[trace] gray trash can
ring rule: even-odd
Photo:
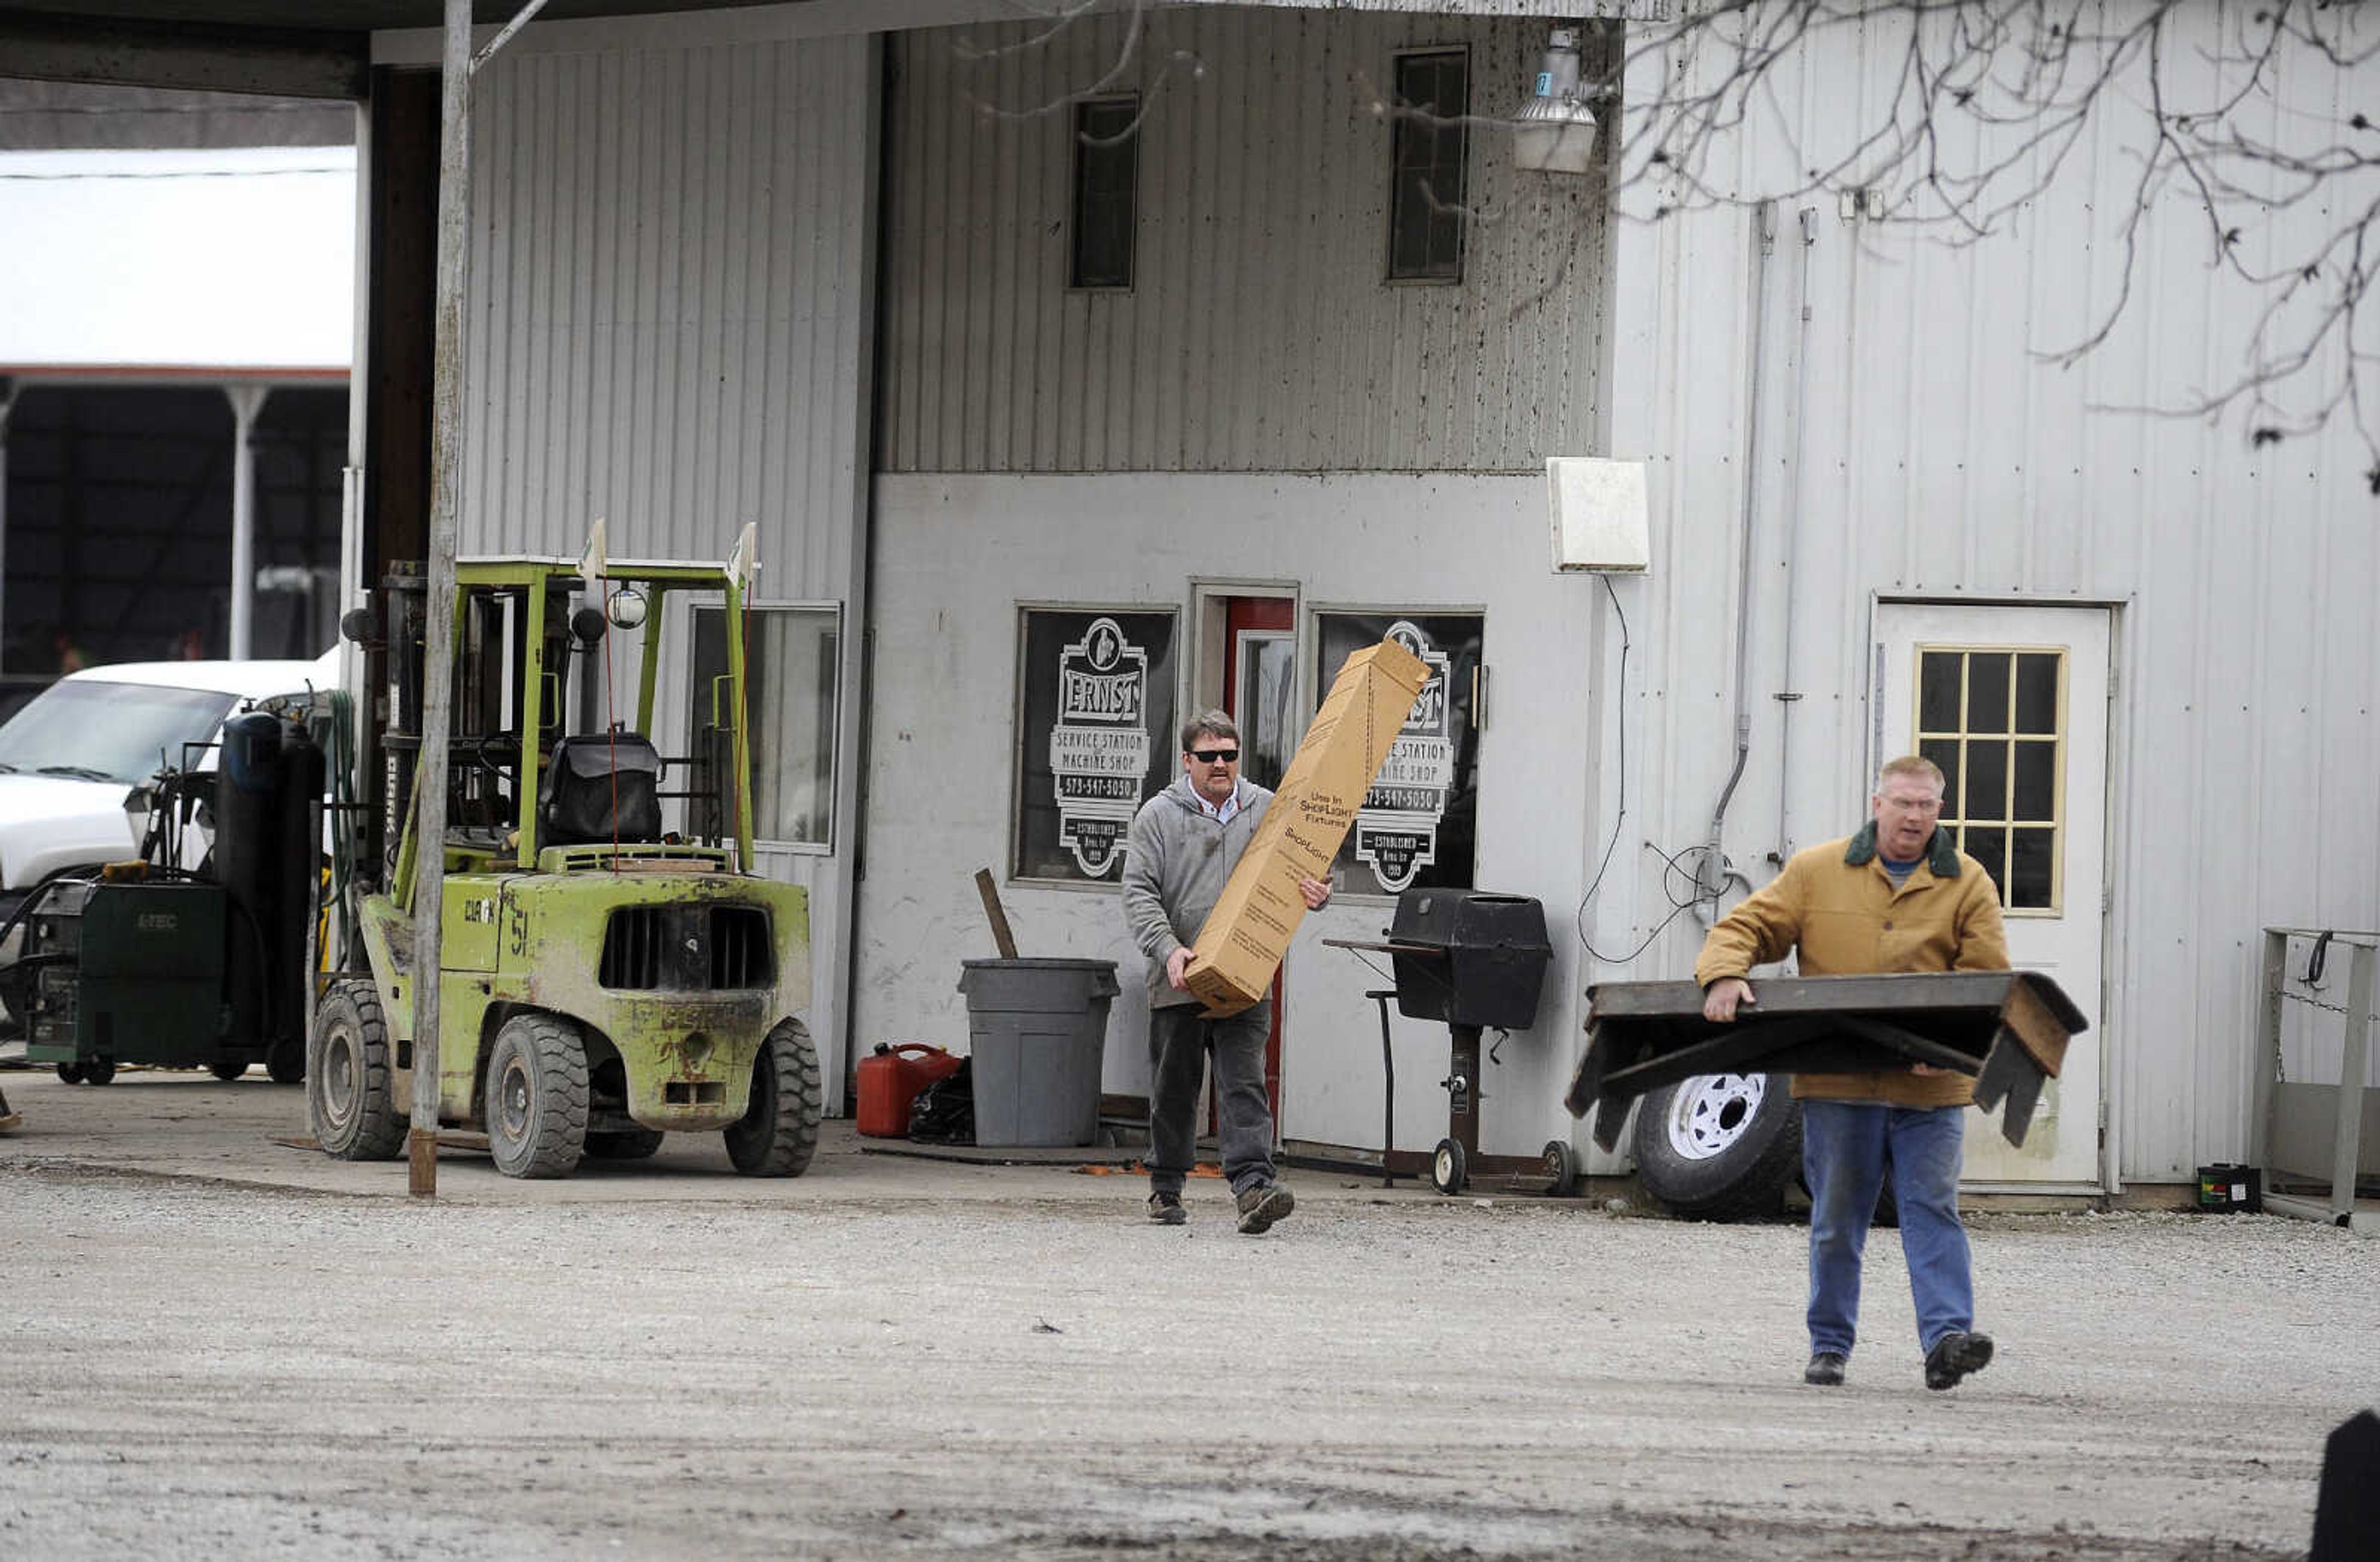
[[[980,1145],[1079,1146],[1095,1142],[1107,1017],[1119,988],[1114,961],[1081,958],[965,959],[958,988],[966,996],[970,1024],[976,1142]]]

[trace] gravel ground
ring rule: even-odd
[[[2337,1229],[2276,1218],[2145,1214],[1974,1217],[1980,1306],[2002,1349],[1990,1370],[1947,1395],[1923,1389],[1897,1244],[1887,1232],[1870,1248],[1868,1335],[1840,1391],[1801,1385],[1801,1227],[1687,1226],[1572,1202],[1393,1195],[1308,1173],[1298,1214],[1261,1240],[1234,1236],[1219,1184],[1195,1183],[1188,1227],[1147,1226],[1133,1179],[883,1162],[842,1138],[798,1183],[759,1186],[661,1157],[646,1173],[582,1178],[537,1202],[474,1159],[448,1159],[435,1205],[403,1199],[401,1168],[370,1167],[371,1192],[162,1175],[56,1141],[0,1140],[0,1558],[934,1557],[1398,1560],[1421,1557],[2228,1559],[2304,1555],[2325,1434],[2380,1389],[2380,1248]],[[309,1178],[329,1162],[276,1150]]]

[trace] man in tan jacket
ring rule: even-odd
[[[1948,1389],[1991,1361],[1992,1338],[1974,1330],[1970,1251],[1956,1203],[1965,1109],[1972,1100],[1972,1079],[1957,1071],[1913,1064],[1854,1073],[1796,1074],[1791,1094],[1803,1104],[1804,1175],[1812,1197],[1807,1320],[1812,1353],[1803,1376],[1812,1385],[1840,1385],[1854,1342],[1864,1242],[1884,1179],[1892,1179],[1929,1389]],[[1725,1024],[1757,1001],[1748,972],[1798,949],[1800,974],[1812,976],[2009,969],[1998,892],[1981,865],[1938,827],[1945,777],[1930,760],[1906,755],[1884,765],[1871,800],[1872,821],[1856,835],[1797,851],[1779,874],[1710,929],[1695,968],[1706,1019]]]

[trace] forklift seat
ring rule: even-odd
[[[561,846],[606,842],[655,842],[661,838],[662,824],[658,795],[661,759],[650,739],[638,733],[618,732],[565,737],[554,745],[541,786],[540,802],[540,831],[544,844]]]

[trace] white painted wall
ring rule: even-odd
[[[962,959],[993,953],[971,873],[1008,858],[1019,601],[1178,605],[1187,622],[1194,579],[1297,580],[1304,604],[1483,608],[1493,702],[1482,740],[1478,886],[1541,899],[1556,951],[1537,1026],[1507,1041],[1484,1083],[1483,1151],[1531,1155],[1572,1127],[1558,1101],[1577,1055],[1579,957],[1572,922],[1589,855],[1582,795],[1603,591],[1596,580],[1551,572],[1542,476],[884,476],[878,479],[875,698],[854,1042],[926,1041],[963,1050],[968,1023],[956,985]],[[1342,899],[1304,921],[1287,963],[1281,1130],[1287,1139],[1378,1148],[1382,1092],[1378,1019],[1362,993],[1382,982],[1350,953],[1318,946],[1320,937],[1378,938],[1394,905]],[[1144,1094],[1148,1080],[1143,961],[1124,933],[1116,890],[1005,885],[1003,893],[1022,954],[1115,958],[1125,988],[1111,1017],[1103,1088]],[[1446,1028],[1398,1019],[1398,1149],[1427,1149],[1446,1133]]]
[[[2238,368],[2246,307],[2207,259],[2204,216],[2177,189],[2146,222],[2133,300],[2107,346],[2071,370],[2049,360],[2112,296],[2133,168],[2119,140],[2105,134],[2076,148],[2051,190],[1993,238],[1958,248],[1916,229],[1897,195],[1884,220],[1845,219],[1832,199],[1815,201],[1809,245],[1786,207],[1766,289],[1755,300],[1753,215],[1734,206],[1616,224],[1612,454],[1651,459],[1655,563],[1637,634],[1647,695],[1631,705],[1629,795],[1645,809],[1631,830],[1670,850],[1702,839],[1730,763],[1737,553],[1752,483],[1754,753],[1724,832],[1728,857],[1765,882],[1771,852],[1848,831],[1863,813],[1864,660],[1876,597],[2107,604],[2116,607],[2115,738],[2107,812],[2114,887],[2102,1019],[2111,1107],[2109,1168],[2119,1180],[2175,1180],[2246,1153],[2258,928],[2275,923],[2368,929],[2380,920],[2380,643],[2370,634],[2370,604],[2380,592],[2380,516],[2362,477],[2371,459],[2344,427],[2253,450],[2240,423],[2146,414]],[[1888,44],[1845,33],[1817,71],[1783,80],[1755,137],[1722,144],[1710,177],[1724,191],[1791,177],[1791,148],[1840,137],[1876,107]],[[1602,912],[1613,945],[1632,944],[1668,914],[1653,857],[1642,854]],[[1623,974],[1666,978],[1688,970],[1702,929],[1686,918],[1659,937]],[[2281,82],[2277,100],[2326,110],[2369,83],[2370,70]],[[1789,599],[1797,689],[1790,754],[1779,750],[1779,702]],[[2183,52],[2192,29],[2240,25],[2240,8],[2210,5],[2169,13]],[[1624,197],[1640,216],[1678,192],[1647,185]],[[2284,133],[2297,119],[2269,103],[2250,128]],[[1797,515],[1802,543],[1789,576],[1784,541]],[[1755,398],[1765,420],[1759,450],[1746,440]]]

